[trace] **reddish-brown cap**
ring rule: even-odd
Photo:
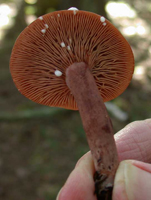
[[[38,103],[55,107],[61,107],[76,110],[77,106],[73,96],[66,84],[65,77],[65,72],[68,67],[75,62],[85,62],[89,67],[92,73],[104,102],[113,99],[121,94],[126,88],[131,80],[134,68],[134,59],[132,51],[128,43],[118,30],[107,20],[102,16],[90,12],[74,10],[66,10],[64,11],[57,11],[40,17],[32,23],[21,33],[16,42],[13,49],[10,62],[10,68],[12,76],[16,86],[20,92],[28,98]]]

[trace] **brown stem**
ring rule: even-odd
[[[66,82],[74,97],[77,103],[78,108],[80,113],[83,124],[84,129],[86,133],[88,142],[93,158],[96,171],[94,176],[95,184],[95,192],[98,199],[111,199],[111,195],[112,191],[114,178],[115,174],[118,164],[118,159],[116,147],[113,135],[113,130],[112,125],[105,106],[101,96],[99,92],[94,79],[87,65],[83,62],[79,63],[75,63],[68,67],[66,71]]]

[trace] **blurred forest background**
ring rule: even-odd
[[[151,0],[128,0],[122,1],[92,0],[1,0],[0,9],[0,200],[55,200],[59,190],[80,157],[89,150],[79,115],[77,111],[71,111],[63,109],[51,108],[37,104],[27,99],[18,92],[11,78],[9,70],[9,61],[12,48],[17,37],[24,28],[39,16],[56,10],[67,9],[74,6],[80,9],[94,12],[104,16],[112,22],[122,33],[131,45],[135,58],[135,69],[133,79],[125,92],[113,101],[106,103],[106,105],[112,120],[115,132],[119,130],[129,123],[136,120],[142,120],[151,117]]]

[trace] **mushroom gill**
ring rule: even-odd
[[[40,17],[27,27],[20,35],[16,41],[11,55],[10,66],[11,73],[16,86],[20,92],[28,98],[38,103],[50,106],[53,106],[76,110],[78,109],[74,98],[66,84],[65,77],[66,69],[75,62],[85,62],[88,66],[95,80],[100,93],[104,101],[105,102],[115,98],[121,94],[126,88],[131,80],[134,68],[134,60],[131,48],[128,43],[118,30],[106,19],[96,14],[84,11],[79,11],[73,12],[71,9],[66,11],[57,11]],[[61,76],[56,76],[55,72],[56,70],[60,72]]]

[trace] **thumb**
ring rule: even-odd
[[[75,168],[71,173],[68,178],[65,184],[59,193],[57,197],[57,200],[96,200],[96,196],[94,193],[95,190],[94,185],[93,175],[95,170],[94,167],[92,157],[90,152],[89,152],[83,156],[78,162]]]
[[[141,200],[145,199],[146,200],[150,200],[151,198],[151,164],[144,163],[139,161],[131,160],[125,160],[127,161],[122,161],[119,166],[115,177],[113,193],[113,200]]]

